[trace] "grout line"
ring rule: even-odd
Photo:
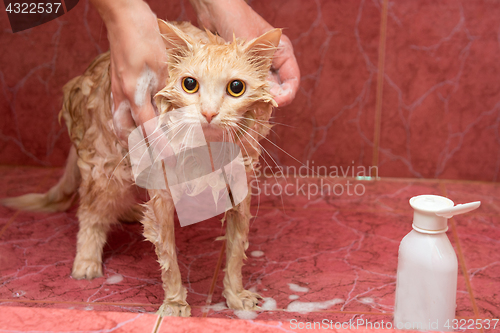
[[[162,303],[158,304],[154,304],[152,303],[148,304],[140,303],[131,303],[109,302],[89,302],[67,301],[47,300],[15,299],[0,299],[0,303],[6,302],[22,303],[45,304],[57,304],[80,305],[100,305],[123,306],[145,307],[149,306],[154,307],[158,307],[162,305]]]
[[[10,303],[40,303],[55,304],[53,303],[92,305],[113,305],[117,306],[121,305],[126,306],[134,305],[149,306],[158,306],[161,304],[144,304],[122,303],[102,303],[80,302],[67,302],[47,301],[25,300],[1,299],[0,298],[0,302]],[[328,310],[318,310],[316,311],[312,311],[309,313],[323,313],[344,314],[348,315],[353,314],[368,315],[387,316],[391,316],[394,314],[391,312],[374,312],[352,311]],[[272,312],[285,312],[290,313],[285,309],[276,309],[272,310],[266,311],[262,311],[259,313]],[[158,327],[152,332],[157,332],[157,329],[159,329],[163,318],[158,315],[159,319],[156,323],[155,327]],[[456,319],[477,319],[477,316],[471,317],[457,316]],[[205,308],[205,306],[191,306],[194,308]],[[485,317],[479,319],[494,319],[491,317]],[[118,312],[122,311],[118,311],[107,310],[105,311]],[[227,309],[223,309],[227,311],[231,311],[233,310]],[[101,311],[99,310],[92,310],[95,311]],[[77,310],[80,311],[85,311],[83,310]],[[0,309],[2,306],[0,304]]]
[[[385,68],[386,38],[387,25],[388,11],[388,0],[383,0],[381,15],[380,36],[379,45],[378,66],[377,81],[376,102],[375,117],[374,136],[373,149],[372,166],[378,166],[379,160],[379,149],[381,128],[382,106]]]
[[[449,223],[451,227],[453,238],[456,244],[456,248],[459,262],[466,285],[469,294],[473,309],[476,320],[480,318],[479,314],[479,310],[477,305],[475,299],[471,283],[469,277],[468,271],[466,267],[465,261],[456,226],[456,222],[453,217],[449,219]],[[443,183],[440,183],[440,188],[443,196],[448,197],[446,187]],[[482,326],[479,331],[484,333]]]
[[[334,178],[339,180],[343,179],[348,180],[355,180],[361,182],[378,182],[382,181],[395,182],[399,182],[438,183],[465,184],[480,184],[497,186],[500,185],[500,182],[496,181],[472,180],[445,179],[429,178],[420,178],[398,177],[380,177],[369,180],[363,179],[359,179],[355,177],[339,177],[317,176],[301,176],[299,177],[291,175],[284,178],[293,179],[297,178],[302,179],[323,179],[325,178],[330,179]],[[64,170],[64,167],[51,167],[41,166],[19,165],[11,165],[1,164],[0,169],[4,169],[21,168],[29,170]],[[271,176],[262,175],[258,180],[263,179],[271,178]]]
[[[19,303],[42,304],[56,304],[79,305],[88,305],[107,306],[105,305],[114,306],[142,307],[151,307],[155,308],[159,307],[164,303],[153,304],[155,303],[132,303],[110,302],[88,302],[80,301],[82,302],[74,301],[67,301],[45,300],[18,299],[0,299],[0,303]],[[204,308],[206,305],[191,305],[192,308]]]
[[[154,327],[153,326],[153,330],[152,333],[156,333],[158,332],[160,328],[162,323],[163,317],[162,318],[159,314],[158,317]]]
[[[479,180],[465,180],[449,179],[427,178],[420,178],[398,177],[372,177],[372,179],[361,179],[357,177],[345,176],[347,177],[340,176],[334,177],[318,175],[299,176],[295,175],[289,175],[281,178],[286,179],[300,179],[307,180],[326,179],[330,179],[335,180],[339,182],[342,180],[349,180],[367,183],[372,183],[384,181],[389,182],[398,182],[421,183],[431,183],[436,184],[440,183],[463,184],[467,184],[490,185],[496,186],[500,185],[500,182],[487,181]],[[273,178],[263,175],[256,179],[260,181]]]
[[[405,215],[412,214],[412,212],[404,209],[396,209],[392,210],[386,209],[380,209],[346,208],[340,208],[332,206],[322,207],[307,207],[305,208],[301,206],[283,206],[279,208],[279,209],[283,208],[287,211],[293,211],[291,212],[302,211],[325,212],[344,212],[363,213],[384,214],[388,213],[393,214]],[[469,216],[480,217],[498,217],[499,213],[495,212],[488,213],[478,212],[476,210],[471,212],[467,213]],[[258,208],[264,210],[273,210],[278,209],[276,206],[251,206],[252,209]]]
[[[219,256],[214,273],[208,296],[206,302],[205,307],[211,305],[213,295],[217,281],[218,275],[222,265],[222,261],[225,250],[226,240],[224,239],[222,243],[222,244]],[[203,318],[207,317],[209,309],[205,308],[207,310],[203,312],[202,316]]]

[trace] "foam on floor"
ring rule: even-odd
[[[296,284],[290,283],[288,283],[289,287],[292,291],[298,292],[302,292],[304,293],[309,291],[309,288],[305,287],[302,287]]]
[[[304,314],[315,311],[321,310],[325,310],[336,304],[342,303],[345,301],[342,299],[336,298],[331,300],[320,302],[308,302],[294,301],[289,304],[286,311],[291,312],[296,312]]]

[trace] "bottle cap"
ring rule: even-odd
[[[432,234],[445,232],[448,230],[447,219],[453,216],[471,211],[479,207],[480,203],[479,201],[455,206],[453,201],[445,197],[433,195],[420,195],[410,199],[410,204],[414,210],[413,228],[419,232]]]

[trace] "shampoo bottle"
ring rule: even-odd
[[[401,242],[399,249],[394,317],[394,328],[399,329],[451,331],[455,317],[458,267],[457,257],[446,233],[448,229],[447,219],[455,215],[471,211],[479,207],[481,202],[476,202],[454,206],[454,202],[447,198],[433,195],[421,195],[410,199],[410,204],[414,211],[412,230]]]

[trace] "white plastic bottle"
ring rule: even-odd
[[[414,210],[413,229],[401,242],[399,250],[394,318],[394,328],[399,329],[450,331],[455,317],[458,268],[457,257],[453,248],[446,234],[448,228],[447,219],[455,215],[464,213],[480,207],[480,202],[476,202],[454,206],[453,201],[444,197],[432,195],[421,195],[410,199],[410,204]]]

